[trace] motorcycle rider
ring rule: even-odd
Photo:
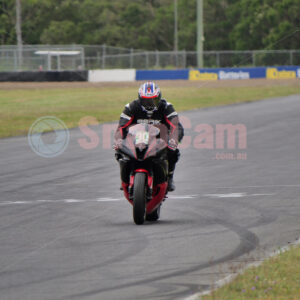
[[[161,91],[157,84],[153,82],[146,82],[140,86],[138,93],[138,99],[127,104],[120,116],[119,125],[115,135],[115,142],[114,149],[118,150],[122,143],[122,139],[126,137],[128,126],[142,123],[158,125],[163,124],[167,127],[168,131],[168,191],[174,191],[175,187],[173,177],[176,163],[179,159],[180,155],[178,144],[182,139],[184,135],[184,130],[179,120],[178,115],[172,104],[163,99],[162,98]],[[116,153],[116,158],[120,164],[120,168],[121,178],[123,182],[128,183],[129,181],[129,177],[127,165],[123,162],[119,161],[120,157],[120,154]]]

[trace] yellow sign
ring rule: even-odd
[[[295,71],[288,71],[282,70],[284,71],[279,71],[275,68],[268,68],[267,71],[267,79],[293,79],[297,77]]]
[[[198,70],[190,70],[189,73],[189,80],[218,80],[218,74],[216,73],[207,73],[209,72],[204,73],[200,73],[200,71]]]

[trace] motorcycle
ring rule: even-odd
[[[122,142],[118,150],[120,157],[119,162],[126,165],[126,170],[129,174],[129,183],[122,182],[122,186],[125,197],[133,207],[133,219],[135,224],[139,225],[143,224],[145,220],[150,221],[155,221],[159,219],[161,206],[167,195],[168,177],[167,143],[162,137],[165,131],[163,127],[147,124],[139,124],[130,126],[126,138]]]

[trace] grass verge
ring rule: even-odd
[[[263,262],[259,267],[252,267],[246,270],[243,274],[239,275],[230,283],[213,292],[211,295],[202,297],[203,300],[233,300],[247,300],[255,299],[268,300],[287,300],[300,300],[300,246],[296,247],[292,247],[290,250],[281,253],[277,256],[272,257]]]
[[[112,86],[81,88],[74,88],[66,86],[65,88],[25,89],[8,90],[2,89],[0,93],[0,137],[7,137],[21,135],[26,135],[32,123],[38,118],[42,116],[56,116],[65,122],[68,128],[78,127],[79,122],[82,117],[91,116],[96,118],[99,123],[107,122],[117,120],[125,104],[136,97],[137,93],[137,88],[132,86]],[[299,83],[281,86],[256,86],[226,87],[222,86],[217,88],[193,86],[178,86],[175,82],[173,86],[162,86],[163,96],[173,103],[175,107],[178,111],[207,107],[259,100],[271,97],[277,97],[300,93],[300,87]]]

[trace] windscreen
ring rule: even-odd
[[[123,142],[121,149],[121,151],[133,158],[143,160],[157,155],[157,153],[166,148],[167,144],[164,139],[159,136],[167,130],[166,126],[162,125],[158,126],[147,124],[138,124],[136,125],[132,125],[129,129],[126,138]]]

